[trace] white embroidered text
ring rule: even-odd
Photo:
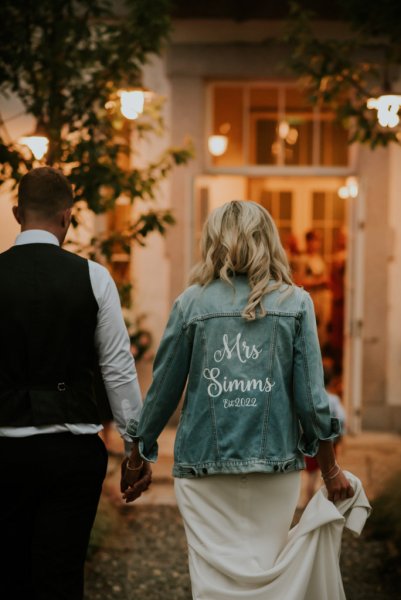
[[[229,360],[235,356],[243,363],[250,359],[256,360],[260,356],[261,352],[255,345],[249,346],[246,341],[241,341],[241,333],[238,333],[233,343],[229,342],[227,333],[223,335],[223,348],[219,349],[214,352],[214,358],[215,362],[221,362],[225,358]]]
[[[242,393],[255,391],[266,392],[270,392],[275,383],[270,381],[268,377],[264,379],[259,379],[253,378],[248,380],[238,379],[229,379],[225,376],[220,380],[220,369],[216,367],[211,369],[204,369],[203,374],[206,379],[210,381],[208,388],[208,394],[212,397],[217,398],[224,392],[238,391]]]

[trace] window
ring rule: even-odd
[[[221,156],[212,156],[212,166],[231,167],[248,165],[293,166],[345,166],[348,162],[347,132],[335,121],[333,112],[312,107],[305,96],[294,84],[286,83],[275,84],[259,83],[216,83],[211,85],[212,105],[212,125],[208,135],[226,135],[228,139],[227,149]]]

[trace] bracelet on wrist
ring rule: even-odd
[[[144,465],[144,461],[142,460],[139,466],[135,467],[131,467],[129,464],[129,459],[126,464],[126,468],[131,471],[137,471],[141,469],[142,469],[143,465]]]
[[[323,478],[330,475],[333,471],[337,469],[338,465],[339,464],[335,461],[333,465],[325,472],[322,471],[322,476]]]
[[[333,468],[327,473],[326,474],[322,474],[322,478],[324,481],[329,480],[331,480],[337,477],[341,470],[340,466],[337,464],[334,466],[337,467],[335,471],[332,474]]]

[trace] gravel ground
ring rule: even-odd
[[[177,508],[168,506],[142,506],[116,507],[106,498],[102,498],[92,538],[87,564],[85,600],[191,600],[190,584],[187,564],[185,535]],[[385,542],[370,539],[368,526],[360,538],[355,538],[345,530],[341,558],[343,577],[347,600],[401,600],[401,581],[397,560],[391,553]]]
[[[106,501],[101,503],[92,539],[87,567],[85,600],[139,600],[145,598],[149,600],[192,600],[186,552],[186,540],[180,516],[176,508],[167,506],[135,507],[122,507],[118,510]]]

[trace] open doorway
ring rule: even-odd
[[[248,198],[261,204],[271,213],[277,225],[290,262],[294,281],[309,292],[314,302],[319,339],[323,357],[327,364],[331,363],[335,376],[341,377],[343,369],[344,340],[345,288],[345,275],[347,260],[347,204],[337,193],[343,182],[341,178],[317,177],[289,177],[283,178],[248,178]]]

